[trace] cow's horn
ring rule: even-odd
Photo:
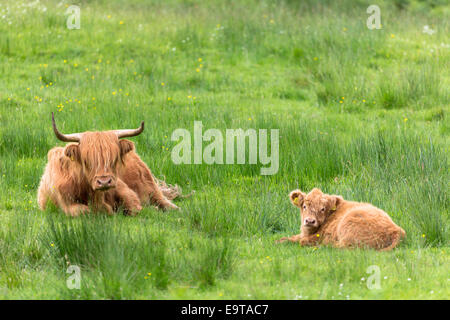
[[[136,129],[131,129],[115,130],[115,132],[119,138],[131,137],[136,136],[143,132],[144,128],[144,121],[142,121],[140,127]]]
[[[57,138],[62,141],[67,142],[80,142],[81,135],[79,133],[69,134],[63,134],[57,129],[54,117],[54,113],[52,111],[52,123],[54,132]]]

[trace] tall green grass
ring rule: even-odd
[[[82,18],[81,30],[67,30],[65,20],[66,2],[48,1],[29,7],[17,1],[2,1],[0,11],[8,7],[10,12],[0,22],[0,298],[135,299],[231,298],[250,299],[428,299],[448,297],[449,200],[448,195],[449,97],[448,4],[417,1],[380,2],[383,29],[370,31],[365,26],[367,1],[209,1],[205,2],[120,0],[80,2]],[[143,134],[133,139],[138,153],[156,176],[180,185],[186,194],[195,190],[194,195],[178,202],[182,212],[160,212],[147,207],[136,217],[92,215],[70,220],[54,205],[42,213],[37,207],[36,194],[48,150],[59,144],[51,129],[50,114],[53,110],[62,133],[135,127],[144,119],[147,125]],[[350,200],[370,202],[386,211],[408,236],[393,253],[275,245],[275,239],[300,232],[299,211],[290,204],[286,196],[296,187],[309,192],[314,186]],[[280,129],[279,173],[271,176],[260,176],[261,165],[174,165],[169,154],[176,143],[169,138],[177,127],[193,131],[193,121],[202,121],[205,130],[216,127],[225,135],[225,129]],[[367,266],[380,266],[382,290],[367,290]],[[70,290],[66,285],[69,265],[81,267],[81,290]],[[421,31],[426,24],[437,31],[431,36]]]

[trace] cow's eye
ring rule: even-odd
[[[304,204],[303,209],[306,209],[306,205],[305,206]]]
[[[324,212],[325,210],[325,208],[322,208],[321,211]]]

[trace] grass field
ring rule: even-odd
[[[0,6],[0,299],[446,299],[450,297],[449,203],[450,61],[450,8],[446,1],[376,1],[381,9],[381,30],[368,30],[366,9],[374,1],[142,1],[1,1]],[[176,202],[182,211],[163,212],[147,207],[137,217],[94,215],[71,219],[54,207],[42,212],[37,207],[36,193],[50,147],[61,144],[51,131],[50,112],[54,111],[60,129],[64,133],[137,127],[145,119],[145,133],[133,139],[142,158],[156,175],[181,186],[185,194],[195,190],[194,196]],[[300,222],[298,211],[289,202],[288,193],[297,187],[307,191],[318,186],[326,193],[341,194],[345,199],[370,202],[386,211],[408,236],[394,252],[304,247],[274,243],[277,238],[298,233]],[[280,129],[278,174],[260,176],[261,165],[176,165],[171,161],[172,132],[179,127],[193,131],[194,121],[202,121],[204,129]],[[81,29],[68,30],[65,12],[70,3],[81,7]],[[81,267],[81,289],[70,289],[66,285],[68,265]],[[381,289],[368,289],[366,269],[373,265],[380,267]],[[430,34],[422,32],[425,25],[436,32]]]

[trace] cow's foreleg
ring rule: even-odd
[[[118,179],[116,183],[116,191],[117,195],[120,199],[124,206],[127,213],[133,216],[135,216],[138,212],[142,210],[142,208],[140,200],[137,194],[125,184],[122,180]]]
[[[76,204],[65,204],[61,206],[63,210],[66,214],[67,215],[74,217],[77,217],[88,212],[90,210],[88,206],[83,204],[79,204],[75,203]]]

